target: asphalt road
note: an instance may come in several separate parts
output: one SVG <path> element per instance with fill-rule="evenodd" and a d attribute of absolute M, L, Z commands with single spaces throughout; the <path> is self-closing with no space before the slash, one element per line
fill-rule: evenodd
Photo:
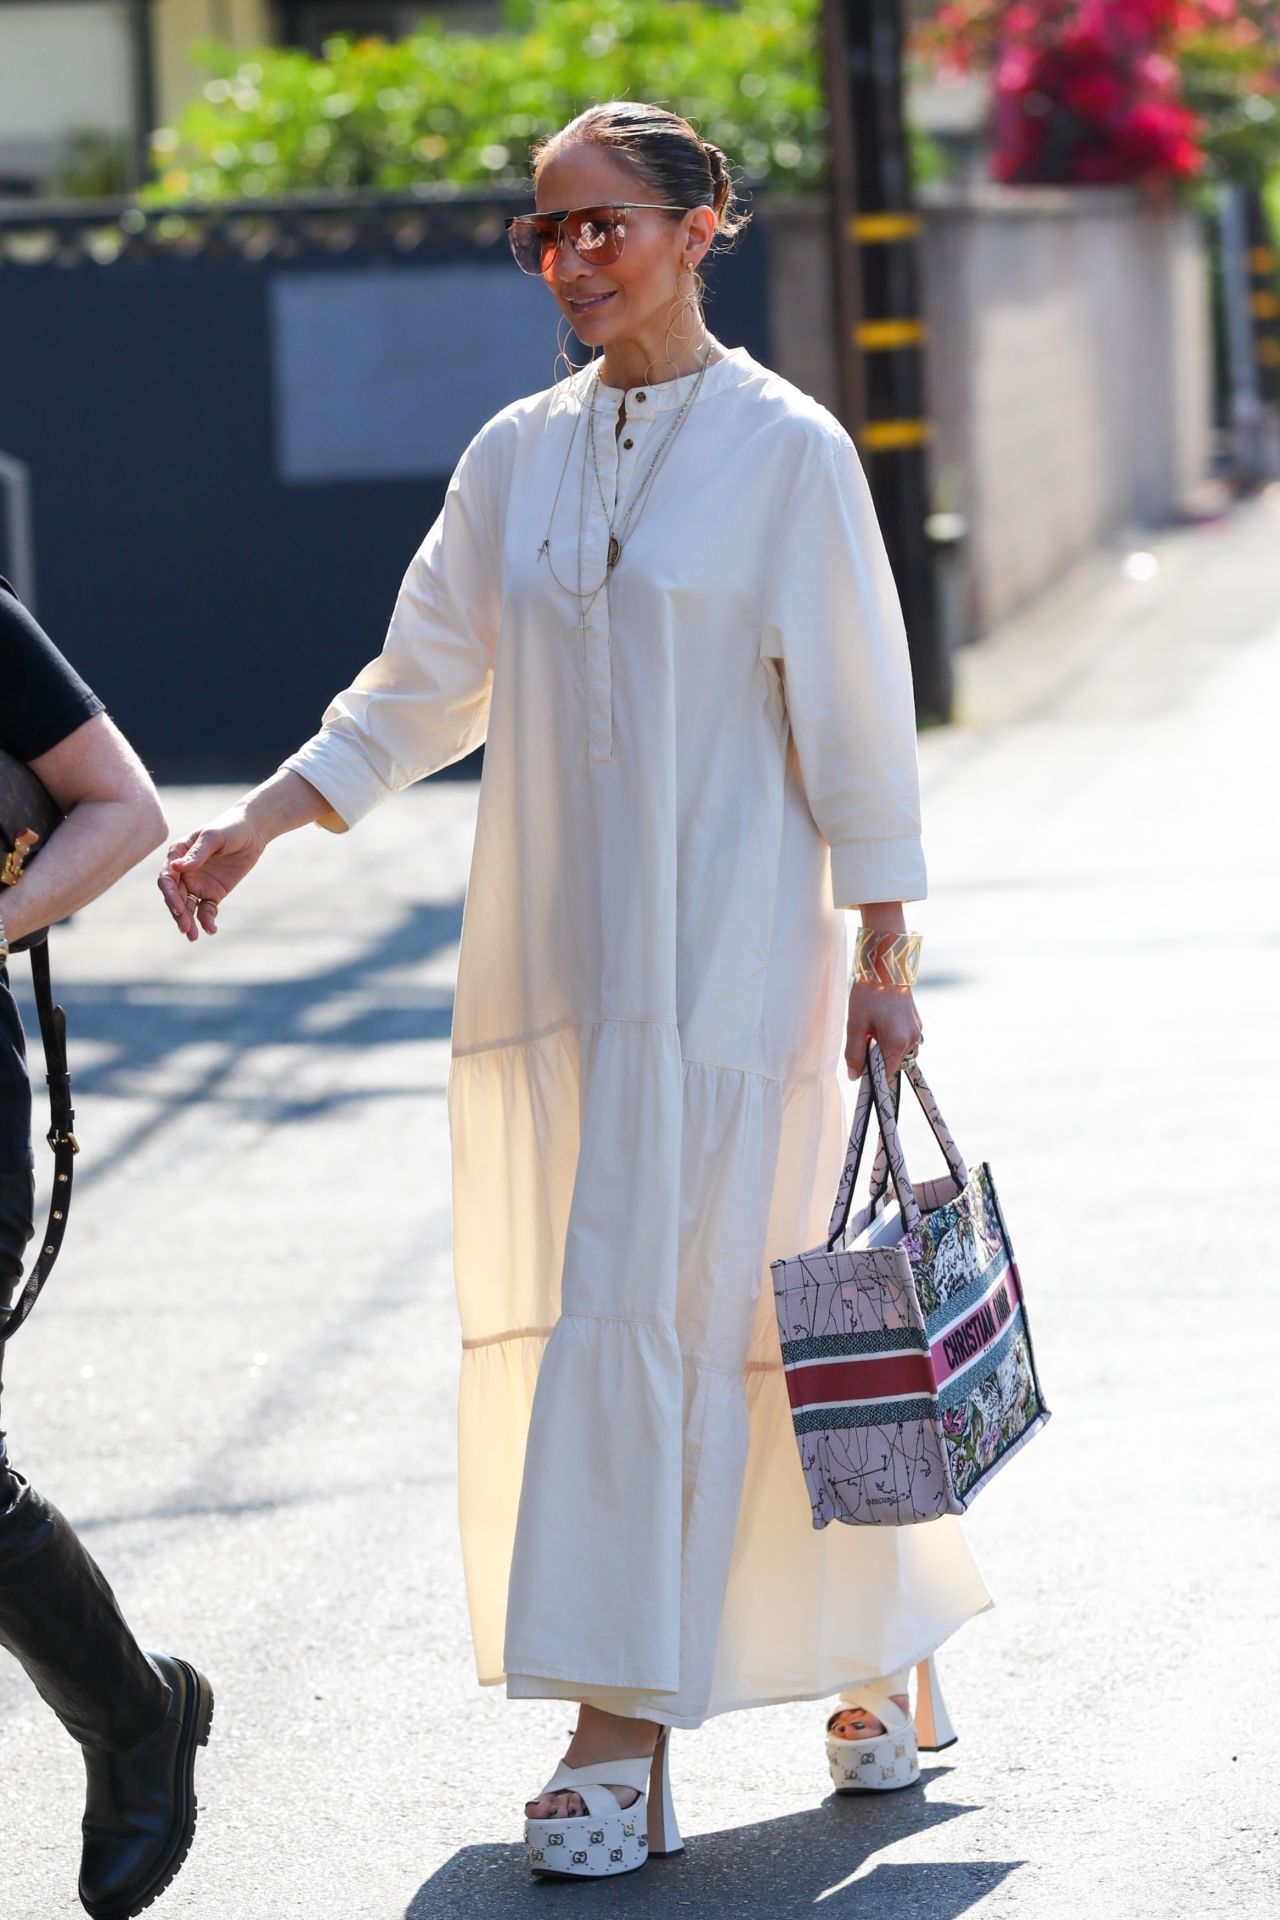
<path fill-rule="evenodd" d="M 829 1796 L 817 1706 L 727 1717 L 675 1740 L 672 1769 L 688 1850 L 624 1882 L 569 1888 L 530 1884 L 518 1848 L 520 1804 L 553 1764 L 570 1713 L 474 1687 L 454 1526 L 455 1332 L 449 1266 L 445 1083 L 451 992 L 475 790 L 441 783 L 402 798 L 345 842 L 310 832 L 277 847 L 214 941 L 191 952 L 173 936 L 144 870 L 57 938 L 56 964 L 73 1031 L 83 1158 L 66 1253 L 45 1301 L 9 1357 L 6 1408 L 15 1460 L 83 1529 L 146 1643 L 182 1652 L 213 1676 L 219 1703 L 192 1859 L 157 1911 L 176 1920 L 391 1920 L 556 1913 L 791 1916 L 818 1910 L 870 1920 L 1075 1920 L 1256 1920 L 1277 1910 L 1280 1476 L 1272 1413 L 1280 1318 L 1274 1247 L 1280 1023 L 1277 1013 L 1276 717 L 1280 710 L 1280 499 L 1275 492 L 1218 524 L 1158 538 L 1154 577 L 1130 580 L 1110 555 L 965 660 L 965 722 L 922 743 L 931 874 L 923 993 L 931 1079 L 968 1155 L 993 1162 L 1021 1260 L 1053 1424 L 979 1502 L 970 1529 L 999 1604 L 943 1652 L 943 1675 L 961 1743 L 927 1766 L 923 1791 L 848 1803 Z M 0 1916 L 60 1920 L 76 1914 L 80 1760 L 14 1665 L 0 1665 Z M 221 795 L 185 789 L 167 795 L 174 828 L 198 823 Z"/>

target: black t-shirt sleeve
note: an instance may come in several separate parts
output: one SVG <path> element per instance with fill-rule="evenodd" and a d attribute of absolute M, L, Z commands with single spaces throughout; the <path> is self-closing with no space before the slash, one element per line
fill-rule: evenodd
<path fill-rule="evenodd" d="M 28 611 L 3 582 L 0 586 L 0 748 L 28 763 L 53 748 L 88 719 L 104 710 L 103 704 L 63 656 Z"/>

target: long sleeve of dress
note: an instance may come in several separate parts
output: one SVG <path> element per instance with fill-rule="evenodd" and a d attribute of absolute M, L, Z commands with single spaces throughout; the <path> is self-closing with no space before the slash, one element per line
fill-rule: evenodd
<path fill-rule="evenodd" d="M 334 811 L 319 823 L 339 832 L 352 825 L 391 794 L 458 759 L 482 743 L 486 735 L 499 609 L 498 563 L 477 441 L 467 451 L 453 475 L 440 513 L 404 576 L 382 651 L 326 709 L 320 731 L 284 764 L 315 785 Z"/>
<path fill-rule="evenodd" d="M 811 446 L 776 532 L 764 609 L 762 653 L 779 664 L 791 728 L 810 810 L 830 850 L 835 905 L 924 898 L 927 884 L 921 836 L 915 719 L 909 656 L 899 600 L 864 474 L 851 441 L 831 439 L 823 449 Z"/>

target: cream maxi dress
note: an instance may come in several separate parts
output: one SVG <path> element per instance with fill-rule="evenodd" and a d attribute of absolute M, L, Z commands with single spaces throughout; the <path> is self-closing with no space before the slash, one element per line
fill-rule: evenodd
<path fill-rule="evenodd" d="M 549 553 L 560 580 L 589 589 L 605 576 L 609 510 L 629 499 L 696 376 L 625 392 L 597 389 L 594 372 L 508 407 L 463 454 L 440 515 L 406 574 L 382 652 L 329 707 L 320 733 L 289 762 L 321 791 L 341 829 L 414 780 L 487 741 L 459 964 L 450 1085 L 456 1283 L 461 1317 L 460 1490 L 464 1556 L 479 1677 L 520 1697 L 562 1697 L 686 1727 L 727 1709 L 823 1695 L 922 1657 L 990 1602 L 957 1523 L 813 1532 L 779 1360 L 766 1262 L 821 1238 L 841 1161 L 847 905 L 924 895 L 912 697 L 901 615 L 865 482 L 850 440 L 827 412 L 738 349 L 712 366 L 585 628 L 541 551 L 562 473 Z"/>

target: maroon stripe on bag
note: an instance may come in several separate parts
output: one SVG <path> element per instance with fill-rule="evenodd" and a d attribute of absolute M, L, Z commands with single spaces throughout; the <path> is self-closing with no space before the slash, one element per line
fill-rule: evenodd
<path fill-rule="evenodd" d="M 929 1356 L 917 1352 L 890 1357 L 872 1356 L 812 1364 L 786 1370 L 788 1398 L 793 1409 L 826 1404 L 933 1394 L 936 1390 Z"/>

